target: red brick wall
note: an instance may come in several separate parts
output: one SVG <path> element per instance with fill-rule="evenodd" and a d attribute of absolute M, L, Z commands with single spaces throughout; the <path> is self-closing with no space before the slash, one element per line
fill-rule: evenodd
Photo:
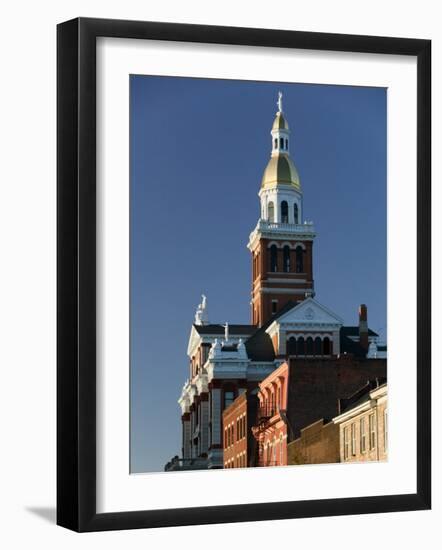
<path fill-rule="evenodd" d="M 252 253 L 252 296 L 251 315 L 252 323 L 261 326 L 272 317 L 272 300 L 278 300 L 277 311 L 284 307 L 289 301 L 299 301 L 305 298 L 304 292 L 290 294 L 278 293 L 278 288 L 288 288 L 297 289 L 302 291 L 313 288 L 312 241 L 303 241 L 306 248 L 304 255 L 304 273 L 301 274 L 295 273 L 295 254 L 293 249 L 291 252 L 290 273 L 282 273 L 282 248 L 278 248 L 278 273 L 274 273 L 270 272 L 269 260 L 270 256 L 268 249 L 269 239 L 261 239 L 258 248 L 255 252 L 256 259 L 254 264 L 254 256 Z M 269 283 L 268 278 L 290 279 L 292 281 L 299 279 L 306 279 L 306 282 L 292 283 Z M 261 293 L 262 288 L 273 289 L 275 293 Z M 293 244 L 297 240 L 292 240 Z"/>
<path fill-rule="evenodd" d="M 367 380 L 386 377 L 387 373 L 386 359 L 359 359 L 347 357 L 329 359 L 302 359 L 296 358 L 290 360 L 289 385 L 287 414 L 293 433 L 290 439 L 299 437 L 300 430 L 321 418 L 330 419 L 338 414 L 337 398 L 349 396 L 366 384 Z"/>

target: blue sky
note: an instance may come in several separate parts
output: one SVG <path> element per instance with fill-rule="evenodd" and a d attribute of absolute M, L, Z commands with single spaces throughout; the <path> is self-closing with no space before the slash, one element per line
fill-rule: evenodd
<path fill-rule="evenodd" d="M 278 89 L 284 93 L 284 111 L 291 130 L 291 154 L 300 175 L 304 198 L 304 218 L 315 222 L 317 233 L 314 248 L 314 271 L 316 299 L 340 315 L 347 324 L 356 324 L 358 304 L 367 303 L 370 327 L 386 338 L 386 89 L 374 88 L 140 76 L 130 77 L 131 248 L 131 472 L 159 471 L 172 456 L 179 453 L 181 444 L 180 411 L 177 400 L 188 374 L 186 348 L 195 310 L 202 292 L 208 296 L 209 322 L 249 323 L 250 319 L 251 262 L 246 244 L 259 216 L 259 185 L 271 151 L 270 129 L 275 115 Z"/>

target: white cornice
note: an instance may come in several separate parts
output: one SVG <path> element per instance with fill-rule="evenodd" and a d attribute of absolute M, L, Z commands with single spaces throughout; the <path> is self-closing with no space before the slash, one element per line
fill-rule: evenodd
<path fill-rule="evenodd" d="M 248 246 L 249 250 L 253 251 L 261 238 L 265 238 L 279 240 L 291 240 L 294 238 L 301 241 L 314 239 L 316 235 L 313 223 L 296 224 L 280 223 L 268 222 L 259 218 L 257 225 L 250 235 Z"/>

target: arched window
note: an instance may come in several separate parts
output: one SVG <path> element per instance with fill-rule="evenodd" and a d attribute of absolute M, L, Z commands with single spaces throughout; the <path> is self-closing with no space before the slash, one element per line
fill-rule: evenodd
<path fill-rule="evenodd" d="M 291 337 L 288 342 L 288 354 L 291 355 L 296 355 L 296 341 L 295 337 Z"/>
<path fill-rule="evenodd" d="M 271 200 L 268 204 L 268 221 L 270 222 L 274 222 L 274 205 L 272 201 Z"/>
<path fill-rule="evenodd" d="M 280 149 L 283 149 L 284 147 L 284 142 L 283 138 L 280 138 Z"/>
<path fill-rule="evenodd" d="M 297 341 L 297 354 L 301 356 L 305 355 L 305 342 L 303 337 L 300 337 Z"/>
<path fill-rule="evenodd" d="M 286 244 L 283 249 L 283 271 L 287 273 L 291 272 L 290 271 L 290 247 Z"/>
<path fill-rule="evenodd" d="M 303 250 L 301 246 L 297 246 L 295 251 L 296 259 L 296 272 L 298 273 L 302 273 L 304 272 L 303 259 Z"/>
<path fill-rule="evenodd" d="M 278 141 L 276 137 L 274 140 L 274 149 L 277 149 L 277 145 Z"/>
<path fill-rule="evenodd" d="M 325 337 L 323 341 L 323 354 L 325 355 L 329 355 L 331 354 L 331 350 L 330 339 L 327 337 Z"/>
<path fill-rule="evenodd" d="M 277 247 L 275 244 L 270 247 L 270 271 L 273 272 L 277 272 Z"/>
<path fill-rule="evenodd" d="M 313 339 L 312 337 L 308 337 L 306 341 L 307 355 L 312 356 L 313 354 Z"/>
<path fill-rule="evenodd" d="M 299 223 L 299 215 L 298 206 L 296 202 L 294 205 L 294 223 L 297 224 Z"/>
<path fill-rule="evenodd" d="M 322 341 L 320 337 L 316 337 L 315 340 L 315 350 L 314 352 L 316 356 L 321 356 L 322 354 Z"/>
<path fill-rule="evenodd" d="M 285 149 L 288 150 L 288 139 L 285 139 Z"/>
<path fill-rule="evenodd" d="M 282 201 L 281 204 L 281 222 L 284 223 L 288 223 L 288 205 L 287 201 Z"/>

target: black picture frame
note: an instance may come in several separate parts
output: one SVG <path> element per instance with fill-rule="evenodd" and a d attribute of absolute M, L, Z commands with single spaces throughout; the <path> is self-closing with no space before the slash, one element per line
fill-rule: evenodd
<path fill-rule="evenodd" d="M 293 518 L 419 510 L 429 509 L 431 505 L 431 341 L 431 232 L 431 41 L 417 39 L 327 34 L 322 33 L 99 19 L 81 18 L 58 24 L 57 33 L 58 56 L 57 63 L 57 131 L 58 187 L 57 210 L 58 237 L 57 244 L 57 349 L 57 524 L 78 532 Z M 417 57 L 417 398 L 417 493 L 368 497 L 251 504 L 110 513 L 96 513 L 96 175 L 96 37 L 110 37 L 253 46 L 403 55 Z"/>

